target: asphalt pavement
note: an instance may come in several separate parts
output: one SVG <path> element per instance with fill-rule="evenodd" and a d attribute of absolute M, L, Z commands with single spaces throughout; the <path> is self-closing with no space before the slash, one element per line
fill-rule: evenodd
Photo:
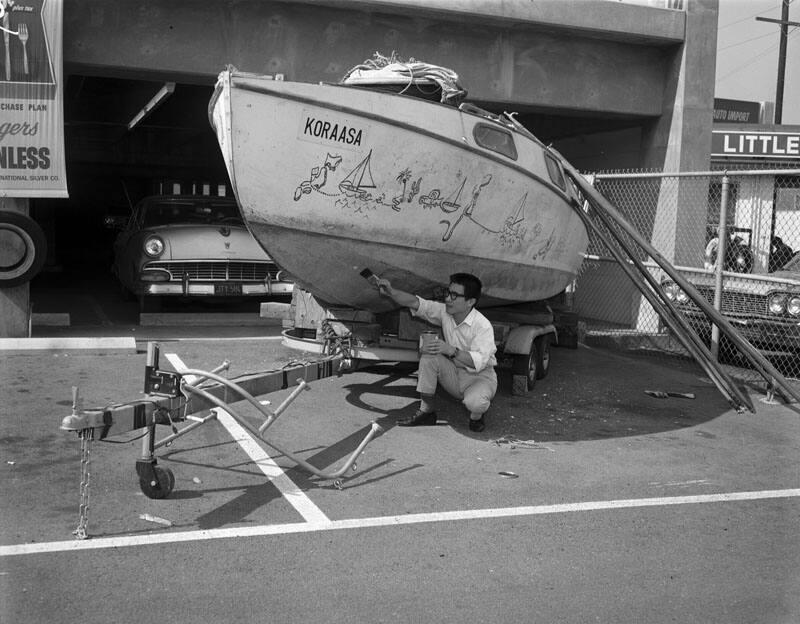
<path fill-rule="evenodd" d="M 396 428 L 395 418 L 415 408 L 413 367 L 386 364 L 313 382 L 268 431 L 267 439 L 323 470 L 339 467 L 375 420 L 384 428 L 339 485 L 311 476 L 266 443 L 254 441 L 225 413 L 158 452 L 158 463 L 175 473 L 175 490 L 163 501 L 143 496 L 134 467 L 142 449 L 138 431 L 91 445 L 87 540 L 75 540 L 81 484 L 79 439 L 58 427 L 72 404 L 71 386 L 78 386 L 88 408 L 133 400 L 142 396 L 146 341 L 159 340 L 163 367 L 212 369 L 225 359 L 232 361 L 231 375 L 269 370 L 309 357 L 282 346 L 277 326 L 254 330 L 140 329 L 134 353 L 59 351 L 4 353 L 0 377 L 1 418 L 0 619 L 4 622 L 310 622 L 733 622 L 786 623 L 800 621 L 800 421 L 797 406 L 769 402 L 753 393 L 757 414 L 736 412 L 692 363 L 591 348 L 553 349 L 551 373 L 526 397 L 512 396 L 506 371 L 482 433 L 469 432 L 466 414 L 457 402 L 440 396 L 437 427 Z M 241 402 L 232 407 L 251 423 L 260 423 L 256 409 Z M 695 399 L 652 397 L 645 390 L 692 393 Z M 259 397 L 275 408 L 290 390 Z"/>

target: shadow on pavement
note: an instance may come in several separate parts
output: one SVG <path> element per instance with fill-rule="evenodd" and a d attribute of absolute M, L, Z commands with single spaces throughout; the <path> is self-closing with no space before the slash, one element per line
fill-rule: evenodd
<path fill-rule="evenodd" d="M 644 435 L 691 427 L 716 418 L 732 408 L 699 367 L 691 361 L 665 357 L 643 356 L 581 346 L 578 350 L 556 349 L 551 350 L 551 368 L 547 377 L 538 381 L 527 396 L 512 396 L 509 370 L 498 369 L 499 386 L 498 392 L 486 417 L 487 427 L 482 433 L 469 432 L 466 412 L 459 402 L 440 390 L 437 396 L 437 410 L 440 422 L 444 420 L 456 431 L 472 438 L 491 440 L 579 441 Z M 367 371 L 387 375 L 377 382 L 366 384 L 346 384 L 347 401 L 355 407 L 375 412 L 380 411 L 362 400 L 361 395 L 390 394 L 408 399 L 412 410 L 416 405 L 415 379 L 412 366 L 374 366 Z M 645 390 L 694 394 L 695 398 L 657 398 L 646 394 Z M 396 413 L 384 413 L 384 419 L 394 424 Z"/>

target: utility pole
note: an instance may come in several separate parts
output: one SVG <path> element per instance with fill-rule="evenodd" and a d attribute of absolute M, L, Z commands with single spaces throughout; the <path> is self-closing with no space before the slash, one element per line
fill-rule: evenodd
<path fill-rule="evenodd" d="M 784 88 L 788 31 L 788 26 L 796 26 L 800 27 L 800 23 L 788 21 L 790 0 L 782 0 L 782 14 L 780 20 L 760 17 L 756 17 L 756 21 L 762 21 L 780 24 L 780 39 L 776 93 L 775 102 L 775 124 L 782 124 L 782 115 Z"/>

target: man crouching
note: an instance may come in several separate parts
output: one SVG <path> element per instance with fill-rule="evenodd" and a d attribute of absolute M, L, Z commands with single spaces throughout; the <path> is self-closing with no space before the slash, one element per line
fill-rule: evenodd
<path fill-rule="evenodd" d="M 444 338 L 426 342 L 421 349 L 417 387 L 420 397 L 420 406 L 414 415 L 398 420 L 398 426 L 423 426 L 436 424 L 435 392 L 439 384 L 451 395 L 461 400 L 469 412 L 469 429 L 478 433 L 485 428 L 484 416 L 497 390 L 494 330 L 487 318 L 474 308 L 481 295 L 482 284 L 478 278 L 468 273 L 456 273 L 451 276 L 444 303 L 428 300 L 393 287 L 388 279 L 380 279 L 377 283 L 381 293 L 388 296 L 398 304 L 409 309 L 412 315 L 442 328 Z"/>

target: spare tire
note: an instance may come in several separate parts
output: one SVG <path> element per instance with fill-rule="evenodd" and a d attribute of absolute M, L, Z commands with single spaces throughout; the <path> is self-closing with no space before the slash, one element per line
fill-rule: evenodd
<path fill-rule="evenodd" d="M 7 288 L 26 283 L 40 272 L 46 260 L 47 250 L 45 234 L 38 224 L 28 216 L 18 212 L 0 211 L 0 288 Z"/>

